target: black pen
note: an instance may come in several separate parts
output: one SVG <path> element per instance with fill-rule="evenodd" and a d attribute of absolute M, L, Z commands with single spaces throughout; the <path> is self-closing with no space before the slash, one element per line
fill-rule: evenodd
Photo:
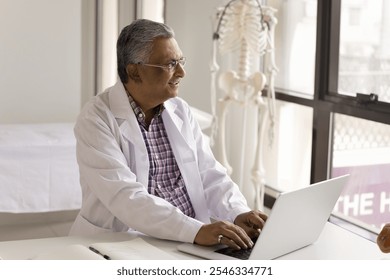
<path fill-rule="evenodd" d="M 102 256 L 103 258 L 107 260 L 111 260 L 111 258 L 107 255 L 101 253 L 96 249 L 90 246 L 89 249 L 95 253 Z"/>

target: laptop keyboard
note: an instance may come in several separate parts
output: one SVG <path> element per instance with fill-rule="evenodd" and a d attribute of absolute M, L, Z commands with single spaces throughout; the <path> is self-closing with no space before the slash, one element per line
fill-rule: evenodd
<path fill-rule="evenodd" d="M 231 247 L 227 247 L 225 248 L 219 249 L 215 251 L 215 252 L 233 257 L 239 259 L 245 260 L 249 259 L 249 257 L 252 251 L 253 247 L 248 249 L 242 249 L 238 250 L 230 248 Z M 257 239 L 258 238 L 254 238 L 253 240 L 252 238 L 253 243 L 256 243 Z"/>
<path fill-rule="evenodd" d="M 245 260 L 249 259 L 250 253 L 251 255 L 252 248 L 248 249 L 245 249 L 237 250 L 227 247 L 228 248 L 224 248 L 216 250 L 215 252 L 226 255 L 236 258 L 240 259 Z"/>

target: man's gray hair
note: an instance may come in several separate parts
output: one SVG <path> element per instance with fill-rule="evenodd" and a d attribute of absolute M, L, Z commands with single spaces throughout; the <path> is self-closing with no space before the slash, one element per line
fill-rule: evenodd
<path fill-rule="evenodd" d="M 148 62 L 152 49 L 154 40 L 159 37 L 168 38 L 174 38 L 174 31 L 168 26 L 164 24 L 145 19 L 134 20 L 130 25 L 123 28 L 117 41 L 117 70 L 122 83 L 128 83 L 128 75 L 125 67 L 129 64 L 135 64 L 141 62 Z"/>

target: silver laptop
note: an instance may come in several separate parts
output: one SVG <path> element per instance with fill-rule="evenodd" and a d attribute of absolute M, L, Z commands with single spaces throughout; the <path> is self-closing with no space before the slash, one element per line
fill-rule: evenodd
<path fill-rule="evenodd" d="M 318 238 L 322 231 L 345 185 L 349 175 L 345 175 L 313 184 L 304 188 L 283 193 L 278 196 L 262 231 L 250 253 L 248 259 L 255 260 L 260 259 L 265 260 L 270 259 L 274 259 L 314 243 Z M 223 245 L 213 247 L 201 246 L 188 243 L 183 243 L 178 246 L 178 250 L 187 253 L 207 259 L 214 259 L 218 260 L 227 259 L 244 259 L 244 257 L 226 255 L 226 253 L 230 254 L 234 250 L 230 250 Z"/>

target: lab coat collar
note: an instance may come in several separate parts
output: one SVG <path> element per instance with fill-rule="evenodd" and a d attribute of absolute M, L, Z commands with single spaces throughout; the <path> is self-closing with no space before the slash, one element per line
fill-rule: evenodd
<path fill-rule="evenodd" d="M 140 129 L 134 112 L 131 107 L 126 93 L 125 88 L 121 81 L 118 81 L 113 87 L 109 89 L 109 105 L 112 112 L 115 118 L 116 118 L 122 134 L 126 139 L 141 149 L 142 155 L 147 154 L 146 146 L 143 140 L 142 133 Z"/>
<path fill-rule="evenodd" d="M 125 88 L 121 81 L 118 81 L 113 87 L 109 89 L 110 93 L 110 98 L 109 100 L 110 104 L 110 108 L 115 118 L 126 119 L 128 119 L 131 115 L 135 116 L 130 105 L 128 99 L 125 89 Z"/>
<path fill-rule="evenodd" d="M 135 115 L 129 103 L 127 95 L 124 86 L 120 80 L 110 89 L 110 108 L 115 118 L 120 119 L 128 120 L 130 126 L 134 129 L 134 125 L 138 125 Z M 183 123 L 182 119 L 175 113 L 177 105 L 172 102 L 168 100 L 164 104 L 165 109 L 163 113 L 167 113 L 172 120 L 179 131 L 181 130 Z"/>
<path fill-rule="evenodd" d="M 183 123 L 183 120 L 175 113 L 177 105 L 173 103 L 168 100 L 164 104 L 165 109 L 163 113 L 163 118 L 164 116 L 164 112 L 166 112 L 172 120 L 175 125 L 179 131 L 181 131 Z"/>

